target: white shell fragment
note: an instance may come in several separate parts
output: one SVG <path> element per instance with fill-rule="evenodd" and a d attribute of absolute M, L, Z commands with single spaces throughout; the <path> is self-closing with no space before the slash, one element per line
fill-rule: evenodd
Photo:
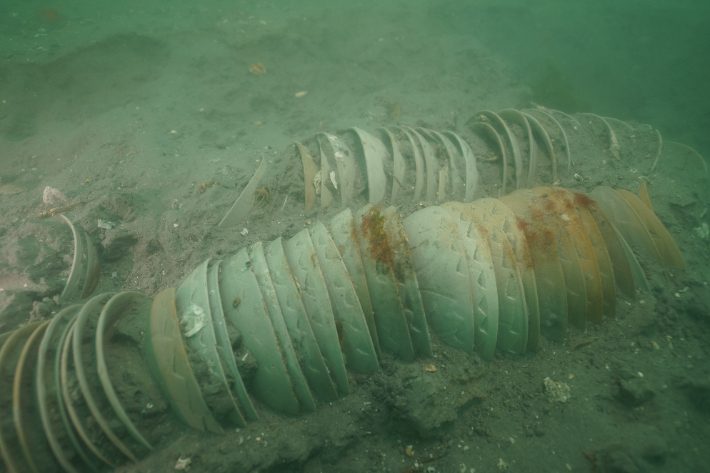
<path fill-rule="evenodd" d="M 44 189 L 43 198 L 43 204 L 50 206 L 55 206 L 61 203 L 66 203 L 67 199 L 65 195 L 60 191 L 54 188 L 48 186 Z"/>
<path fill-rule="evenodd" d="M 547 377 L 543 380 L 545 389 L 546 393 L 547 391 L 548 398 L 550 402 L 559 402 L 563 403 L 567 401 L 571 396 L 570 389 L 566 383 L 553 381 L 551 378 Z"/>
<path fill-rule="evenodd" d="M 322 171 L 319 170 L 315 175 L 313 179 L 313 183 L 315 190 L 315 194 L 320 196 L 321 192 Z"/>
<path fill-rule="evenodd" d="M 190 464 L 191 464 L 191 458 L 185 458 L 179 457 L 175 465 L 174 469 L 177 470 L 186 470 L 188 469 Z"/>
<path fill-rule="evenodd" d="M 336 176 L 334 171 L 331 171 L 329 174 L 331 182 L 336 190 L 337 188 L 338 190 L 338 186 L 335 175 Z"/>
<path fill-rule="evenodd" d="M 185 337 L 189 338 L 197 334 L 205 325 L 205 313 L 203 308 L 196 304 L 192 304 L 181 318 L 181 325 L 183 325 L 185 330 Z"/>
<path fill-rule="evenodd" d="M 98 222 L 97 227 L 109 230 L 115 227 L 117 225 L 113 222 L 101 219 L 98 219 Z"/>

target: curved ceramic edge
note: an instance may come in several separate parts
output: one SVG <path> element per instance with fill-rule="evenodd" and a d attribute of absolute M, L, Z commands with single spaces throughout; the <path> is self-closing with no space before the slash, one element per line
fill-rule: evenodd
<path fill-rule="evenodd" d="M 60 214 L 64 221 L 70 228 L 72 232 L 74 243 L 74 254 L 72 267 L 63 291 L 60 297 L 63 300 L 69 301 L 79 299 L 84 288 L 79 287 L 85 272 L 86 264 L 85 257 L 86 259 L 85 245 L 86 241 L 83 236 L 68 218 L 64 215 Z"/>
<path fill-rule="evenodd" d="M 337 136 L 322 132 L 315 135 L 318 136 L 323 136 L 327 139 L 333 153 L 333 159 L 335 160 L 338 177 L 338 183 L 342 205 L 349 206 L 352 201 L 354 191 L 354 187 L 358 173 L 358 166 L 353 153 L 342 141 L 338 140 Z M 319 141 L 321 148 L 323 143 Z"/>
<path fill-rule="evenodd" d="M 515 175 L 516 189 L 519 189 L 523 183 L 523 176 L 524 172 L 521 155 L 517 139 L 505 122 L 497 113 L 489 110 L 483 110 L 478 113 L 478 117 L 483 116 L 493 123 L 497 123 L 503 130 L 511 146 L 513 156 L 515 165 Z"/>
<path fill-rule="evenodd" d="M 577 128 L 573 128 L 576 132 L 581 126 L 580 122 L 570 115 L 564 112 L 554 109 L 546 108 L 545 110 L 551 114 L 558 114 L 564 117 L 575 124 L 576 124 Z M 628 125 L 630 129 L 631 128 L 628 124 L 627 127 Z M 633 132 L 633 129 L 630 130 Z"/>
<path fill-rule="evenodd" d="M 475 121 L 468 125 L 473 132 L 478 132 L 486 135 L 495 142 L 499 149 L 502 157 L 501 186 L 499 195 L 503 195 L 507 194 L 508 169 L 508 158 L 505 146 L 503 140 L 497 130 L 488 123 L 480 121 Z"/>
<path fill-rule="evenodd" d="M 528 139 L 529 154 L 527 184 L 529 186 L 533 185 L 534 178 L 537 167 L 537 149 L 536 144 L 530 125 L 524 115 L 518 109 L 503 109 L 498 112 L 498 115 L 502 118 L 520 126 Z"/>
<path fill-rule="evenodd" d="M 601 280 L 603 299 L 603 315 L 610 317 L 614 317 L 616 312 L 616 285 L 614 273 L 608 250 L 606 246 L 605 240 L 592 215 L 590 209 L 594 206 L 594 202 L 585 195 L 565 190 L 569 203 L 575 205 L 577 212 L 580 217 L 583 226 L 589 238 L 595 254 Z M 600 317 L 596 320 L 591 320 L 599 324 L 602 320 L 600 313 Z"/>
<path fill-rule="evenodd" d="M 650 285 L 642 268 L 632 249 L 616 227 L 612 227 L 620 242 L 626 258 L 629 262 L 635 286 L 648 293 L 651 292 Z"/>
<path fill-rule="evenodd" d="M 542 141 L 544 149 L 545 149 L 551 162 L 552 172 L 552 182 L 557 182 L 557 168 L 555 154 L 553 146 L 548 133 L 536 118 L 529 114 L 524 112 L 521 112 L 531 126 L 531 129 L 538 140 Z"/>
<path fill-rule="evenodd" d="M 309 229 L 311 238 L 326 285 L 332 306 L 334 319 L 341 338 L 341 347 L 345 360 L 346 366 L 356 372 L 373 372 L 379 370 L 379 365 L 374 347 L 364 315 L 351 279 L 339 253 L 325 226 L 318 221 Z"/>
<path fill-rule="evenodd" d="M 707 164 L 702 156 L 697 151 L 690 147 L 684 144 L 668 141 L 664 141 L 664 150 L 668 151 L 673 148 L 678 148 L 678 153 L 687 153 L 695 159 L 695 165 L 700 165 L 704 169 L 705 173 L 705 178 L 706 180 L 710 179 L 710 175 Z"/>
<path fill-rule="evenodd" d="M 368 203 L 375 205 L 383 201 L 385 197 L 387 184 L 383 166 L 384 161 L 388 153 L 381 141 L 362 129 L 355 127 L 345 130 L 354 132 L 357 136 L 363 152 L 361 167 L 366 170 L 368 194 Z"/>
<path fill-rule="evenodd" d="M 158 293 L 152 302 L 149 327 L 145 337 L 147 361 L 154 379 L 157 381 L 176 414 L 188 425 L 198 430 L 223 434 L 224 432 L 203 398 L 201 389 L 193 373 L 182 339 L 175 303 L 175 288 L 168 288 Z"/>
<path fill-rule="evenodd" d="M 529 248 L 525 236 L 518 223 L 514 214 L 503 202 L 499 200 L 500 204 L 495 204 L 491 202 L 490 211 L 492 218 L 490 223 L 497 223 L 501 232 L 505 235 L 513 250 L 519 268 L 525 296 L 528 320 L 528 335 L 527 350 L 535 352 L 539 347 L 540 322 L 539 301 L 536 279 Z"/>
<path fill-rule="evenodd" d="M 484 198 L 468 204 L 464 211 L 464 217 L 472 222 L 477 226 L 479 233 L 486 236 L 490 249 L 495 271 L 499 310 L 497 348 L 501 350 L 518 354 L 523 354 L 527 351 L 528 333 L 528 315 L 522 278 L 513 249 L 505 235 L 499 230 L 497 225 L 491 223 L 494 219 L 491 213 L 491 205 L 502 205 L 498 200 L 491 198 Z"/>
<path fill-rule="evenodd" d="M 354 286 L 361 306 L 378 359 L 381 357 L 379 339 L 375 322 L 373 309 L 362 259 L 352 212 L 349 208 L 336 215 L 331 221 L 329 226 L 330 234 L 341 255 L 344 264 Z"/>
<path fill-rule="evenodd" d="M 0 388 L 4 392 L 12 392 L 13 386 L 5 386 L 5 379 L 14 381 L 16 369 L 15 365 L 9 366 L 10 358 L 15 356 L 19 356 L 18 350 L 21 352 L 27 342 L 27 340 L 42 322 L 38 321 L 26 325 L 13 332 L 5 342 L 0 350 Z M 0 453 L 9 471 L 24 471 L 31 465 L 24 463 L 26 460 L 22 454 L 18 429 L 13 417 L 12 422 L 0 422 Z M 9 439 L 14 436 L 18 445 L 17 445 Z M 3 409 L 6 412 L 11 409 Z M 12 402 L 11 396 L 9 401 Z"/>
<path fill-rule="evenodd" d="M 282 241 L 280 237 L 266 245 L 265 257 L 278 302 L 292 343 L 299 356 L 301 368 L 315 396 L 326 402 L 337 400 L 338 396 L 336 388 L 329 373 L 309 320 L 306 314 L 296 282 L 285 255 Z"/>
<path fill-rule="evenodd" d="M 415 168 L 415 182 L 413 200 L 414 202 L 418 201 L 421 197 L 425 182 L 425 173 L 426 173 L 424 161 L 415 137 L 413 135 L 406 127 L 394 127 L 394 129 L 404 133 L 411 148 L 412 154 L 412 159 L 414 160 Z"/>
<path fill-rule="evenodd" d="M 441 145 L 443 145 L 449 157 L 452 179 L 452 197 L 459 199 L 463 197 L 466 194 L 461 192 L 466 183 L 462 178 L 461 172 L 466 170 L 466 163 L 462 153 L 459 153 L 459 148 L 450 141 L 446 135 L 437 131 L 432 130 L 433 135 Z"/>
<path fill-rule="evenodd" d="M 109 375 L 104 351 L 105 335 L 106 330 L 114 324 L 124 313 L 129 304 L 138 299 L 148 300 L 149 298 L 143 294 L 138 292 L 121 292 L 112 297 L 104 306 L 99 316 L 96 331 L 95 347 L 96 351 L 98 375 L 105 393 L 116 415 L 120 420 L 134 439 L 150 450 L 152 450 L 150 443 L 140 434 L 135 426 L 126 413 L 117 396 Z"/>
<path fill-rule="evenodd" d="M 566 155 L 567 161 L 567 171 L 569 174 L 571 167 L 571 153 L 568 138 L 566 133 L 564 129 L 557 119 L 549 113 L 545 111 L 537 109 L 530 109 L 529 111 L 541 114 L 550 120 L 557 127 L 560 132 L 562 139 L 562 145 Z"/>
<path fill-rule="evenodd" d="M 115 294 L 105 293 L 94 297 L 84 304 L 78 315 L 73 329 L 72 342 L 72 351 L 74 359 L 74 368 L 83 397 L 94 419 L 106 436 L 119 451 L 133 462 L 138 462 L 137 457 L 124 443 L 113 430 L 107 418 L 98 406 L 96 396 L 89 384 L 83 358 L 85 354 L 83 350 L 85 328 L 90 317 L 98 315 L 108 301 Z M 87 355 L 96 356 L 95 352 Z"/>
<path fill-rule="evenodd" d="M 380 128 L 379 131 L 385 136 L 386 136 L 390 144 L 393 161 L 392 188 L 390 202 L 396 202 L 400 192 L 404 191 L 403 183 L 405 182 L 406 164 L 399 148 L 398 142 L 392 133 L 387 128 Z"/>
<path fill-rule="evenodd" d="M 12 391 L 13 417 L 18 439 L 25 458 L 34 472 L 40 472 L 34 459 L 38 449 L 47 449 L 48 443 L 44 442 L 45 437 L 43 432 L 36 430 L 36 426 L 31 422 L 26 425 L 29 414 L 24 407 L 35 398 L 34 393 L 23 392 L 27 381 L 31 380 L 33 366 L 27 359 L 32 356 L 32 350 L 37 356 L 38 344 L 51 321 L 47 320 L 38 325 L 30 335 L 22 349 L 16 366 Z M 34 436 L 34 442 L 30 442 L 30 436 Z M 30 389 L 34 384 L 30 382 Z"/>
<path fill-rule="evenodd" d="M 445 131 L 441 134 L 451 139 L 456 146 L 459 152 L 463 158 L 465 163 L 465 174 L 466 178 L 465 183 L 466 188 L 465 193 L 464 202 L 471 202 L 474 198 L 475 193 L 477 189 L 479 180 L 479 173 L 477 167 L 475 154 L 466 141 L 462 139 L 459 135 L 451 131 Z"/>
<path fill-rule="evenodd" d="M 413 146 L 416 150 L 418 144 L 418 147 L 421 151 L 423 156 L 426 187 L 425 200 L 429 202 L 435 202 L 437 190 L 437 181 L 440 169 L 433 152 L 425 137 L 415 130 L 407 127 L 402 127 L 405 131 L 413 137 Z"/>
<path fill-rule="evenodd" d="M 72 346 L 74 330 L 79 314 L 81 310 L 66 327 L 59 341 L 57 354 L 60 358 L 59 367 L 59 376 L 55 375 L 56 378 L 60 379 L 61 391 L 61 402 L 63 402 L 72 424 L 76 430 L 83 443 L 94 455 L 99 460 L 112 468 L 116 467 L 115 463 L 104 456 L 94 443 L 91 438 L 92 437 L 84 424 L 75 404 L 78 399 L 72 398 L 70 382 L 75 385 L 76 377 L 69 379 L 69 361 L 74 359 L 70 354 Z"/>
<path fill-rule="evenodd" d="M 63 404 L 57 400 L 58 388 L 55 384 L 54 372 L 50 369 L 52 365 L 47 358 L 48 354 L 57 347 L 57 340 L 61 334 L 60 331 L 73 321 L 82 306 L 77 304 L 67 307 L 54 315 L 39 346 L 36 374 L 38 408 L 45 434 L 56 459 L 65 470 L 72 473 L 76 473 L 88 467 L 98 468 L 96 464 L 91 464 L 89 458 L 80 446 L 75 434 L 68 421 Z M 85 463 L 74 465 L 79 460 Z M 71 446 L 67 444 L 66 436 Z"/>
<path fill-rule="evenodd" d="M 100 266 L 97 252 L 88 235 L 82 227 L 76 226 L 64 215 L 60 214 L 72 232 L 74 243 L 74 256 L 71 270 L 64 288 L 60 297 L 62 300 L 69 301 L 89 297 L 98 284 L 100 276 Z"/>
<path fill-rule="evenodd" d="M 592 203 L 588 205 L 588 209 L 601 233 L 608 251 L 614 273 L 615 281 L 623 293 L 628 297 L 632 299 L 636 299 L 636 288 L 630 262 L 615 228 L 595 201 L 591 201 Z"/>
<path fill-rule="evenodd" d="M 607 120 L 600 116 L 595 114 L 589 113 L 580 113 L 580 115 L 588 117 L 592 117 L 602 122 L 607 131 L 609 139 L 609 146 L 608 151 L 616 160 L 620 159 L 619 153 L 620 147 L 614 131 L 610 124 Z M 653 172 L 653 167 L 650 171 Z M 655 161 L 654 166 L 655 168 Z"/>
<path fill-rule="evenodd" d="M 389 207 L 381 214 L 384 219 L 383 227 L 392 256 L 392 268 L 398 291 L 408 326 L 413 348 L 415 355 L 426 357 L 432 356 L 432 349 L 430 335 L 426 315 L 407 237 L 402 224 L 402 220 L 397 211 L 394 207 Z"/>
<path fill-rule="evenodd" d="M 101 466 L 99 462 L 111 464 L 96 448 L 90 441 L 83 425 L 80 424 L 73 404 L 66 397 L 68 392 L 67 385 L 67 366 L 71 342 L 70 337 L 81 307 L 80 305 L 78 312 L 67 321 L 55 343 L 54 375 L 53 382 L 55 387 L 57 404 L 62 421 L 76 450 L 87 464 L 98 470 Z"/>
<path fill-rule="evenodd" d="M 567 296 L 561 262 L 557 250 L 557 233 L 545 225 L 539 197 L 529 189 L 521 189 L 499 199 L 515 214 L 518 227 L 522 229 L 529 247 L 535 274 L 538 296 L 540 319 L 540 327 L 545 336 L 557 342 L 562 342 L 565 338 L 568 325 L 567 302 Z"/>
<path fill-rule="evenodd" d="M 359 210 L 354 217 L 354 224 L 368 288 L 372 304 L 377 334 L 381 349 L 391 353 L 401 360 L 407 362 L 414 362 L 414 351 L 404 310 L 398 291 L 398 287 L 391 267 L 376 258 L 379 252 L 387 251 L 386 242 L 380 239 L 384 230 L 384 218 L 378 210 L 369 205 Z M 379 247 L 373 250 L 372 243 Z"/>
<path fill-rule="evenodd" d="M 234 381 L 234 391 L 244 411 L 245 420 L 258 420 L 259 417 L 250 398 L 238 368 L 229 336 L 225 316 L 221 290 L 219 290 L 219 280 L 222 267 L 222 261 L 217 261 L 208 268 L 207 279 L 208 298 L 212 322 L 214 327 L 217 352 L 223 364 L 223 368 L 230 372 Z"/>
<path fill-rule="evenodd" d="M 242 342 L 256 360 L 258 364 L 252 383 L 254 393 L 262 402 L 278 411 L 294 415 L 298 414 L 299 408 L 276 336 L 268 313 L 246 248 L 242 248 L 238 253 L 225 261 L 220 275 L 219 290 L 224 301 L 240 301 L 223 305 L 225 320 L 242 334 Z"/>
<path fill-rule="evenodd" d="M 325 210 L 325 209 L 329 208 L 334 199 L 331 191 L 328 185 L 331 181 L 330 172 L 330 165 L 329 160 L 325 153 L 320 141 L 316 140 L 318 148 L 320 165 L 321 166 L 320 173 L 321 173 L 320 188 L 318 192 L 321 198 L 321 209 Z"/>
<path fill-rule="evenodd" d="M 608 251 L 601 233 L 589 212 L 582 208 L 577 208 L 591 243 L 595 254 L 601 280 L 603 298 L 602 300 L 603 314 L 610 317 L 614 317 L 616 313 L 616 287 L 614 274 Z M 592 321 L 598 324 L 603 320 L 601 316 Z"/>
<path fill-rule="evenodd" d="M 568 317 L 570 322 L 579 328 L 586 328 L 586 321 L 600 322 L 603 316 L 603 287 L 596 256 L 592 243 L 573 202 L 569 201 L 565 189 L 548 187 L 536 187 L 531 190 L 545 200 L 546 216 L 552 218 L 555 226 L 564 228 L 569 236 L 573 249 L 566 248 L 561 256 L 563 270 L 572 270 L 565 273 L 565 280 L 568 293 L 568 302 L 579 304 L 576 311 L 568 307 Z M 571 292 L 580 295 L 586 293 L 584 308 L 578 298 L 574 297 L 570 298 Z M 576 261 L 578 261 L 580 273 L 577 273 Z"/>
<path fill-rule="evenodd" d="M 456 148 L 450 140 L 437 131 L 423 128 L 418 128 L 415 130 L 427 137 L 432 141 L 445 153 L 448 166 L 444 166 L 440 169 L 439 184 L 439 190 L 436 198 L 440 201 L 450 198 L 457 199 L 462 196 L 458 195 L 460 189 L 463 185 L 457 162 L 458 154 Z M 451 180 L 450 187 L 446 181 Z"/>
<path fill-rule="evenodd" d="M 659 262 L 667 268 L 683 270 L 687 268 L 685 261 L 675 241 L 653 210 L 647 206 L 634 194 L 624 189 L 618 189 L 617 191 L 630 205 L 635 210 L 643 224 L 648 230 L 659 252 L 661 259 Z"/>
<path fill-rule="evenodd" d="M 256 242 L 249 250 L 249 257 L 252 263 L 252 268 L 255 275 L 269 316 L 286 364 L 287 369 L 293 384 L 293 390 L 297 399 L 300 412 L 312 412 L 316 408 L 314 400 L 298 361 L 298 355 L 295 350 L 292 342 L 280 307 L 267 264 L 263 246 L 261 242 Z"/>
<path fill-rule="evenodd" d="M 87 259 L 85 279 L 81 297 L 86 298 L 91 295 L 98 285 L 100 277 L 100 268 L 99 257 L 95 247 L 91 241 L 90 237 L 83 228 L 80 227 L 85 239 L 85 245 L 87 253 Z"/>
<path fill-rule="evenodd" d="M 229 412 L 228 419 L 222 419 L 240 426 L 246 426 L 246 422 L 238 407 L 237 400 L 237 395 L 247 396 L 245 401 L 242 396 L 242 402 L 249 401 L 247 393 L 234 393 L 227 380 L 224 369 L 224 362 L 219 355 L 209 302 L 207 282 L 207 270 L 211 260 L 208 259 L 192 272 L 176 290 L 175 303 L 183 335 L 192 348 L 196 350 L 207 364 L 211 375 L 215 376 L 224 388 L 220 395 L 232 408 Z"/>
<path fill-rule="evenodd" d="M 316 191 L 314 181 L 314 179 L 318 171 L 318 169 L 308 151 L 300 142 L 294 142 L 297 150 L 301 157 L 302 164 L 304 169 L 305 204 L 305 211 L 309 211 L 315 202 L 316 198 Z"/>
<path fill-rule="evenodd" d="M 449 202 L 440 206 L 447 211 L 457 225 L 461 237 L 468 268 L 474 314 L 474 346 L 477 353 L 485 360 L 491 360 L 495 351 L 498 334 L 498 320 L 499 316 L 498 297 L 495 273 L 490 249 L 487 240 L 478 230 L 477 226 L 471 221 L 465 218 L 464 213 L 467 204 L 456 202 Z"/>
<path fill-rule="evenodd" d="M 308 230 L 301 231 L 284 244 L 284 251 L 293 275 L 298 283 L 302 302 L 322 354 L 334 382 L 342 394 L 350 393 L 350 389 L 333 313 L 327 289 Z"/>
<path fill-rule="evenodd" d="M 594 199 L 612 224 L 623 238 L 624 242 L 631 248 L 640 248 L 646 251 L 658 261 L 662 261 L 660 253 L 646 227 L 636 212 L 623 196 L 613 189 L 605 186 L 599 186 L 592 191 L 589 196 Z M 647 286 L 647 280 L 644 284 L 645 274 L 643 278 L 636 280 L 637 285 L 644 287 Z M 634 273 L 637 277 L 644 272 L 634 271 Z M 629 259 L 633 269 L 633 260 Z"/>
<path fill-rule="evenodd" d="M 468 266 L 457 224 L 445 210 L 437 206 L 431 206 L 416 212 L 403 220 L 403 226 L 407 235 L 418 282 L 428 322 L 432 329 L 447 345 L 464 350 L 468 355 L 474 351 L 474 315 Z"/>

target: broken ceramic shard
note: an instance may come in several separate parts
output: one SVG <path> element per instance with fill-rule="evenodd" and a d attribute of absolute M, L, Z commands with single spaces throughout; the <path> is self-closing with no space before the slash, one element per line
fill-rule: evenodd
<path fill-rule="evenodd" d="M 244 220 L 254 208 L 256 204 L 255 193 L 261 180 L 266 172 L 267 168 L 266 160 L 262 154 L 262 159 L 258 169 L 233 205 L 217 226 L 230 226 L 239 223 Z"/>

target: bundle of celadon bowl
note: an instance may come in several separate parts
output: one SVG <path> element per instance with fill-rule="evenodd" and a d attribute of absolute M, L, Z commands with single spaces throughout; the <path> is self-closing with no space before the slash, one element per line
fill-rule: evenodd
<path fill-rule="evenodd" d="M 348 372 L 375 373 L 385 352 L 405 363 L 432 356 L 432 335 L 445 344 L 490 360 L 495 349 L 520 354 L 537 349 L 541 335 L 561 341 L 569 325 L 581 328 L 615 315 L 616 287 L 633 299 L 637 287 L 648 289 L 647 280 L 631 248 L 654 257 L 665 270 L 686 266 L 675 243 L 652 210 L 643 187 L 640 196 L 599 186 L 589 197 L 552 186 L 518 190 L 500 199 L 485 198 L 470 203 L 450 202 L 421 209 L 402 219 L 394 209 L 368 205 L 354 213 L 347 208 L 326 224 L 318 223 L 289 239 L 255 244 L 223 260 L 206 260 L 177 287 L 164 290 L 153 299 L 136 292 L 96 295 L 83 304 L 66 307 L 50 321 L 30 323 L 11 334 L 0 351 L 0 451 L 9 471 L 97 471 L 148 455 L 161 433 L 169 405 L 180 420 L 197 429 L 218 432 L 258 420 L 259 403 L 290 416 L 308 412 L 351 392 Z"/>
<path fill-rule="evenodd" d="M 310 210 L 319 198 L 322 209 L 364 204 L 438 202 L 450 200 L 469 202 L 486 195 L 503 196 L 514 190 L 544 185 L 575 185 L 586 178 L 574 173 L 574 163 L 590 160 L 616 167 L 623 166 L 625 159 L 644 156 L 649 158 L 647 169 L 639 169 L 641 175 L 653 173 L 657 168 L 662 151 L 693 156 L 688 165 L 698 167 L 698 173 L 708 176 L 707 165 L 699 154 L 685 145 L 662 141 L 660 132 L 647 125 L 630 124 L 616 119 L 585 113 L 572 116 L 559 111 L 539 107 L 530 109 L 506 109 L 496 112 L 485 110 L 476 113 L 466 123 L 460 133 L 402 126 L 384 127 L 371 132 L 355 127 L 341 130 L 334 134 L 322 132 L 295 144 L 296 153 L 303 165 L 305 192 L 305 210 Z"/>
<path fill-rule="evenodd" d="M 582 329 L 588 321 L 599 323 L 616 312 L 616 285 L 629 297 L 635 297 L 637 286 L 648 290 L 648 282 L 629 244 L 654 257 L 666 270 L 686 267 L 676 244 L 648 206 L 634 194 L 601 186 L 592 193 L 599 201 L 560 188 L 540 187 L 516 191 L 502 199 L 481 199 L 471 203 L 450 202 L 420 210 L 402 220 L 394 208 L 365 207 L 354 214 L 347 208 L 325 225 L 319 222 L 290 239 L 252 245 L 226 260 L 207 260 L 176 289 L 166 290 L 154 300 L 151 325 L 155 362 L 170 402 L 184 420 L 197 428 L 218 431 L 226 424 L 242 425 L 258 418 L 254 399 L 280 412 L 293 415 L 314 410 L 319 402 L 330 402 L 350 392 L 347 370 L 366 373 L 377 371 L 382 351 L 406 362 L 431 356 L 431 333 L 446 344 L 490 360 L 495 349 L 519 354 L 537 350 L 540 334 L 561 341 L 569 324 Z M 222 385 L 221 398 L 210 401 L 220 406 L 219 416 L 202 398 L 200 382 L 192 381 L 186 390 L 184 380 L 189 370 L 186 355 L 193 351 L 209 368 L 209 374 Z M 180 370 L 175 370 L 177 358 L 183 357 Z"/>

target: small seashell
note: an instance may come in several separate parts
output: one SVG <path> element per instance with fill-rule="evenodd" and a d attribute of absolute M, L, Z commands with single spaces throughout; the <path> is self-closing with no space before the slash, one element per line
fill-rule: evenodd
<path fill-rule="evenodd" d="M 43 204 L 50 206 L 55 206 L 61 203 L 67 202 L 66 196 L 60 191 L 54 188 L 48 186 L 44 189 L 43 198 Z"/>

